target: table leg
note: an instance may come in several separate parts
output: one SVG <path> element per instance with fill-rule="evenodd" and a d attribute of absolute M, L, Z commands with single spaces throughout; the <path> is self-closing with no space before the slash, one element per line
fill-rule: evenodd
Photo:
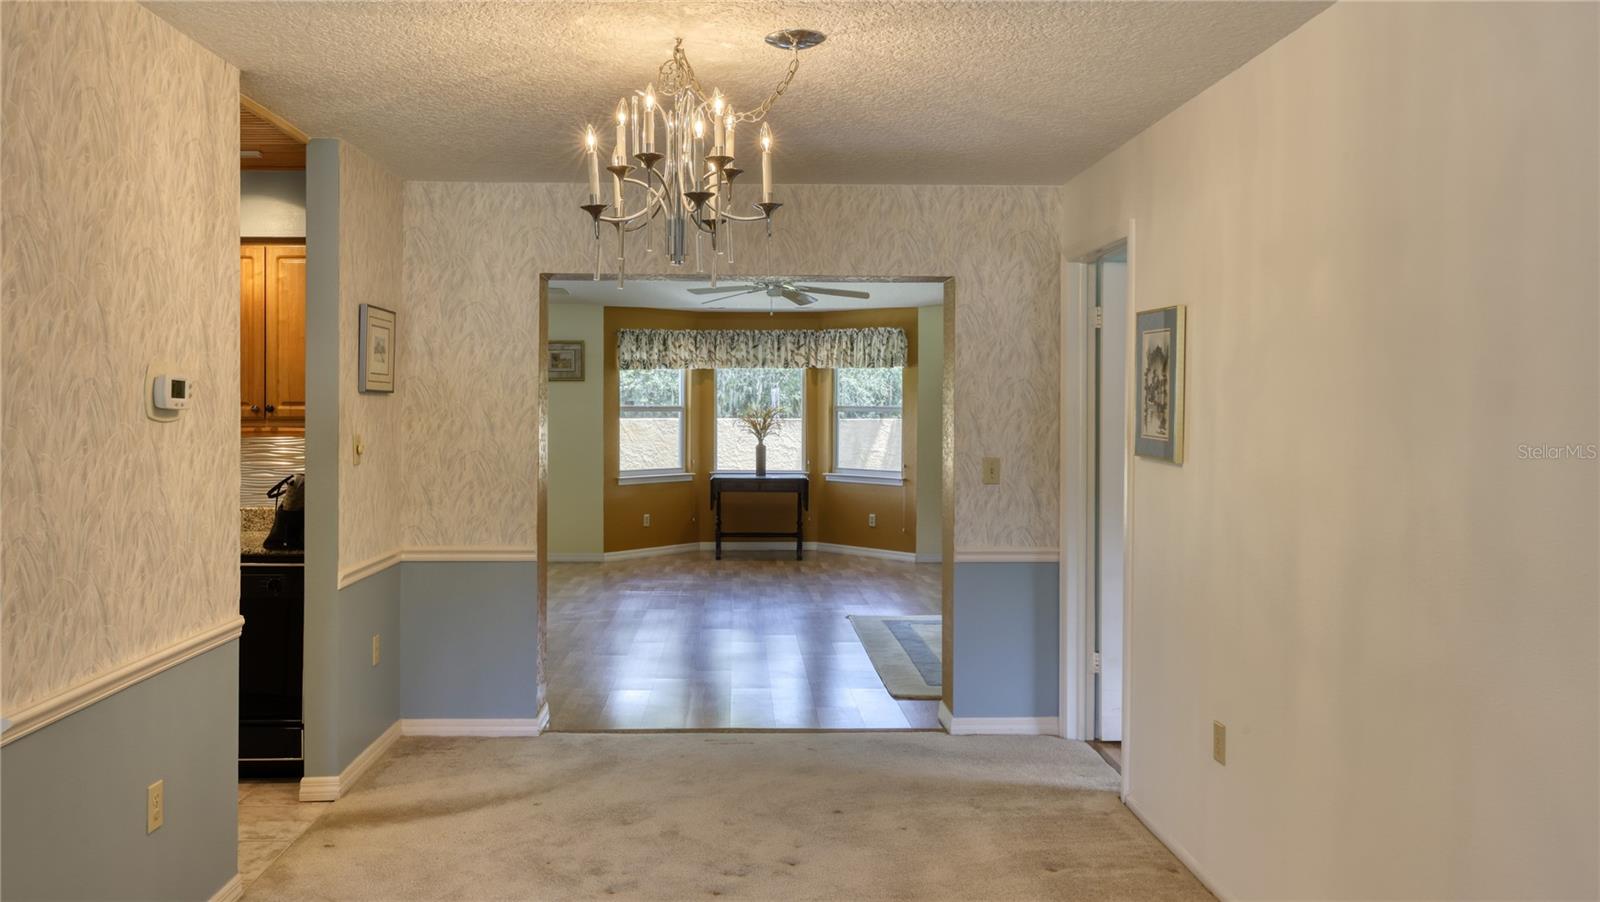
<path fill-rule="evenodd" d="M 799 561 L 803 559 L 802 555 L 803 541 L 803 496 L 798 492 L 796 493 L 797 505 L 796 510 L 797 514 L 796 529 L 796 560 Z"/>
<path fill-rule="evenodd" d="M 715 545 L 715 560 L 722 560 L 722 497 L 719 492 L 715 500 L 715 527 L 714 531 Z"/>

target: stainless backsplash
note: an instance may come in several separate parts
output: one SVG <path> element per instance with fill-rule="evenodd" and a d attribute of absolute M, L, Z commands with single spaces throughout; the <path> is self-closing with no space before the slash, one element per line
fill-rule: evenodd
<path fill-rule="evenodd" d="M 242 435 L 241 440 L 241 507 L 255 507 L 272 506 L 274 502 L 266 497 L 266 491 L 286 475 L 305 472 L 305 436 L 284 436 Z"/>

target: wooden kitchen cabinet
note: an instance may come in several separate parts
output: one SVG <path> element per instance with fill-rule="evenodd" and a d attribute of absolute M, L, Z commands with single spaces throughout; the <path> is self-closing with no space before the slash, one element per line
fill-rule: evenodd
<path fill-rule="evenodd" d="M 241 245 L 241 426 L 245 432 L 302 433 L 305 417 L 305 330 L 306 316 L 305 249 L 304 245 Z"/>

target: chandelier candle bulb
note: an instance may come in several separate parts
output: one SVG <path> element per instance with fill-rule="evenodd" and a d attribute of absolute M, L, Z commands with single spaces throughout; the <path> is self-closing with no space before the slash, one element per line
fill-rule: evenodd
<path fill-rule="evenodd" d="M 760 141 L 762 149 L 762 203 L 772 203 L 772 187 L 773 183 L 772 166 L 772 134 L 768 125 L 763 123 L 761 131 Z"/>
<path fill-rule="evenodd" d="M 656 125 L 654 112 L 655 106 L 655 96 L 653 82 L 647 88 L 645 99 L 645 117 L 646 121 L 643 133 L 644 147 L 645 152 L 655 152 L 655 137 Z"/>
<path fill-rule="evenodd" d="M 586 148 L 588 157 L 589 171 L 590 195 L 591 203 L 598 203 L 599 191 L 599 173 L 597 150 L 597 141 L 594 129 L 592 125 L 587 128 L 586 135 Z"/>
<path fill-rule="evenodd" d="M 736 117 L 730 107 L 725 119 L 724 155 L 730 158 L 736 157 L 735 146 Z"/>
<path fill-rule="evenodd" d="M 627 116 L 627 109 L 625 100 L 619 100 L 616 110 L 616 143 L 617 151 L 625 162 L 627 154 L 627 136 L 626 132 Z"/>

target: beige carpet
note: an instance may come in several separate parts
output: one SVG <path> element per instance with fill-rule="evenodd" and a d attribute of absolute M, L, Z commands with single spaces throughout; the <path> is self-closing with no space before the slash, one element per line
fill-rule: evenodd
<path fill-rule="evenodd" d="M 338 801 L 250 887 L 247 899 L 571 899 L 613 896 L 637 899 L 1210 899 L 1200 883 L 1118 802 L 1115 773 L 1087 745 L 1042 737 L 957 737 L 928 733 L 551 734 L 529 739 L 403 739 L 349 795 Z"/>
<path fill-rule="evenodd" d="M 881 616 L 849 615 L 848 617 L 886 690 L 895 699 L 938 699 L 942 697 L 942 619 L 941 615 L 921 616 Z"/>

